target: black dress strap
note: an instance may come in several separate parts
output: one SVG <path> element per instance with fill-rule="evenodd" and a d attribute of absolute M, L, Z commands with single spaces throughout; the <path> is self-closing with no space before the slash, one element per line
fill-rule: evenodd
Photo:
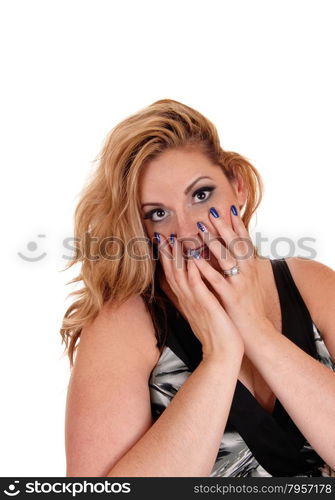
<path fill-rule="evenodd" d="M 273 476 L 293 476 L 299 474 L 320 475 L 316 468 L 325 463 L 313 449 L 303 454 L 301 450 L 306 440 L 277 398 L 272 414 L 268 413 L 245 386 L 238 379 L 236 386 L 227 423 L 227 428 L 233 428 L 238 431 L 259 463 Z M 293 280 L 285 259 L 270 260 L 280 301 L 282 320 L 282 333 L 307 353 L 317 359 L 317 353 L 313 338 L 312 321 L 308 310 Z M 189 324 L 169 301 L 168 310 L 168 332 L 166 344 L 187 365 L 191 372 L 197 367 L 202 359 L 202 347 L 200 342 L 193 332 Z"/>
<path fill-rule="evenodd" d="M 279 296 L 282 316 L 282 332 L 302 349 L 317 359 L 317 352 L 313 336 L 313 325 L 311 316 L 307 307 L 294 281 L 286 261 L 283 257 L 282 259 L 270 260 Z"/>

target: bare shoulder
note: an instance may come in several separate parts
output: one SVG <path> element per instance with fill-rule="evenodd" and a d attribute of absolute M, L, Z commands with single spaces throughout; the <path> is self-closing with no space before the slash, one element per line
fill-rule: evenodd
<path fill-rule="evenodd" d="M 332 291 L 335 285 L 335 271 L 328 266 L 318 261 L 297 257 L 293 257 L 285 259 L 290 270 L 292 276 L 299 290 L 302 294 L 307 306 L 313 308 L 320 307 L 320 302 L 321 298 L 325 298 L 325 294 Z"/>
<path fill-rule="evenodd" d="M 129 351 L 133 350 L 142 356 L 140 359 L 147 361 L 149 368 L 155 365 L 159 356 L 159 350 L 156 344 L 156 338 L 155 331 L 151 316 L 147 308 L 143 298 L 139 295 L 135 295 L 126 300 L 122 305 L 115 307 L 111 302 L 106 302 L 94 321 L 82 329 L 80 341 L 83 351 L 85 343 L 90 343 L 90 349 L 99 349 L 102 343 L 106 349 L 107 347 L 115 351 L 116 345 L 119 350 L 128 349 Z M 80 343 L 78 350 L 80 352 Z"/>
<path fill-rule="evenodd" d="M 291 271 L 292 268 L 294 272 L 308 272 L 309 274 L 316 273 L 320 273 L 324 274 L 324 276 L 328 275 L 329 277 L 334 276 L 335 273 L 333 269 L 326 265 L 318 261 L 311 259 L 299 257 L 289 257 L 285 259 Z"/>
<path fill-rule="evenodd" d="M 286 258 L 286 261 L 294 281 L 309 311 L 314 322 L 319 329 L 323 336 L 328 349 L 335 360 L 335 324 L 334 320 L 335 310 L 335 273 L 333 269 L 323 263 L 313 260 L 298 257 Z"/>

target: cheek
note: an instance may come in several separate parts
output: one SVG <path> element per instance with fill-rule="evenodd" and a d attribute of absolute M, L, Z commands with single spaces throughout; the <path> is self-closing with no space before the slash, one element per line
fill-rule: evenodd
<path fill-rule="evenodd" d="M 207 202 L 204 208 L 208 212 L 210 217 L 211 217 L 209 210 L 211 207 L 215 208 L 221 218 L 226 218 L 227 216 L 230 205 L 229 204 L 229 200 L 227 196 L 223 196 L 219 194 L 215 196 L 210 198 Z"/>

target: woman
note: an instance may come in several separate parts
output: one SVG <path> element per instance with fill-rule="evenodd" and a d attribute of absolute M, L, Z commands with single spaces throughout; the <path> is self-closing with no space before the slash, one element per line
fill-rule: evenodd
<path fill-rule="evenodd" d="M 61 330 L 68 352 L 72 369 L 66 409 L 67 476 L 330 476 L 335 468 L 335 389 L 334 272 L 322 263 L 296 258 L 269 260 L 259 255 L 249 236 L 248 225 L 261 200 L 263 183 L 257 171 L 242 155 L 222 150 L 215 126 L 197 111 L 179 102 L 166 99 L 156 102 L 119 123 L 107 137 L 98 161 L 98 167 L 83 190 L 75 214 L 76 255 L 69 265 L 81 262 L 81 273 L 71 282 L 83 280 L 84 288 L 72 293 L 79 296 L 66 312 Z"/>

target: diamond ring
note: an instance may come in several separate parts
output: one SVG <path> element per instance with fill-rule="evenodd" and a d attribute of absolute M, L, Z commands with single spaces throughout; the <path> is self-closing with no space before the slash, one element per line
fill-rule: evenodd
<path fill-rule="evenodd" d="M 239 273 L 240 271 L 240 269 L 238 265 L 236 265 L 231 268 L 227 270 L 223 270 L 223 274 L 226 276 L 233 276 Z"/>

